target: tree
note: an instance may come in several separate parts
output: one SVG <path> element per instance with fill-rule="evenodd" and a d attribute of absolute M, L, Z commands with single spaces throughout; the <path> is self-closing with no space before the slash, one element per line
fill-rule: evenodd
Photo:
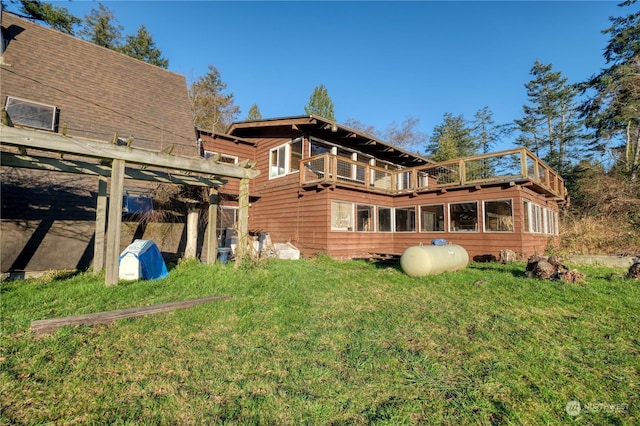
<path fill-rule="evenodd" d="M 487 106 L 486 106 L 476 112 L 474 116 L 474 120 L 472 122 L 472 134 L 476 140 L 478 145 L 481 149 L 481 153 L 485 154 L 489 153 L 490 148 L 499 141 L 499 130 L 493 119 L 493 114 Z"/>
<path fill-rule="evenodd" d="M 581 108 L 587 126 L 595 131 L 596 144 L 592 147 L 601 152 L 611 148 L 618 163 L 632 182 L 637 181 L 640 167 L 640 12 L 636 11 L 624 17 L 610 18 L 612 25 L 602 32 L 611 36 L 604 53 L 605 61 L 609 66 L 580 86 L 583 93 L 590 91 L 594 93 L 582 104 Z M 629 0 L 619 5 L 625 7 L 635 4 L 635 0 Z M 618 145 L 610 145 L 619 141 L 623 142 Z"/>
<path fill-rule="evenodd" d="M 382 139 L 380 132 L 372 125 L 368 125 L 354 118 L 350 117 L 343 122 L 345 126 L 362 133 Z"/>
<path fill-rule="evenodd" d="M 419 118 L 411 117 L 406 117 L 404 121 L 399 126 L 396 122 L 392 122 L 386 129 L 383 135 L 384 140 L 396 146 L 403 147 L 418 147 L 423 145 L 427 140 L 427 135 L 416 128 L 420 122 Z"/>
<path fill-rule="evenodd" d="M 249 121 L 257 121 L 262 119 L 262 116 L 257 104 L 253 104 L 249 110 L 246 120 Z"/>
<path fill-rule="evenodd" d="M 313 91 L 308 103 L 304 108 L 305 114 L 310 115 L 317 115 L 329 120 L 335 121 L 334 106 L 326 88 L 323 84 L 315 87 Z"/>
<path fill-rule="evenodd" d="M 443 123 L 434 127 L 433 133 L 427 146 L 427 154 L 435 161 L 444 161 L 462 157 L 471 156 L 477 153 L 478 144 L 472 134 L 472 130 L 462 115 L 454 116 L 450 113 L 445 113 Z"/>
<path fill-rule="evenodd" d="M 106 7 L 102 3 L 98 3 L 98 9 L 92 8 L 90 14 L 84 17 L 84 24 L 79 33 L 84 39 L 98 45 L 114 50 L 119 48 L 122 37 L 121 32 L 123 28 L 118 24 L 113 12 Z"/>
<path fill-rule="evenodd" d="M 576 160 L 573 150 L 583 138 L 580 132 L 581 124 L 575 102 L 577 91 L 574 86 L 567 84 L 567 79 L 559 72 L 552 71 L 552 64 L 546 65 L 536 60 L 530 72 L 534 78 L 525 84 L 530 105 L 523 105 L 523 117 L 514 121 L 516 128 L 519 132 L 517 143 L 531 150 L 561 174 L 565 171 L 572 158 Z"/>
<path fill-rule="evenodd" d="M 221 79 L 220 72 L 212 65 L 208 66 L 209 71 L 206 75 L 201 77 L 190 86 L 189 93 L 195 125 L 200 128 L 214 132 L 224 132 L 228 126 L 234 121 L 240 112 L 239 107 L 234 104 L 233 93 L 223 93 L 227 86 Z"/>
<path fill-rule="evenodd" d="M 162 53 L 155 45 L 155 43 L 144 25 L 140 26 L 136 35 L 130 35 L 126 37 L 125 44 L 117 49 L 120 52 L 132 57 L 162 68 L 168 68 L 169 60 L 161 57 Z"/>
<path fill-rule="evenodd" d="M 66 8 L 53 5 L 49 3 L 36 0 L 20 0 L 21 8 L 21 13 L 23 13 L 25 18 L 40 21 L 46 23 L 56 30 L 72 35 L 74 34 L 74 26 L 80 23 L 80 19 L 68 12 Z"/>

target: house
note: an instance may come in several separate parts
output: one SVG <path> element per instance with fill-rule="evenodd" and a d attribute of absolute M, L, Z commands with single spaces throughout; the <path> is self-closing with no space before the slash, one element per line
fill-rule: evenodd
<path fill-rule="evenodd" d="M 510 249 L 521 255 L 541 254 L 550 246 L 558 243 L 558 209 L 567 196 L 563 181 L 558 174 L 524 148 L 437 163 L 335 122 L 317 116 L 297 116 L 233 123 L 224 136 L 201 132 L 203 156 L 217 155 L 232 162 L 240 158 L 252 158 L 263 172 L 250 185 L 249 229 L 258 232 L 268 232 L 273 242 L 291 242 L 305 255 L 324 253 L 337 258 L 369 257 L 371 253 L 400 254 L 408 247 L 441 239 L 463 246 L 474 259 L 498 257 L 501 250 Z M 236 187 L 223 186 L 218 189 L 224 199 L 220 204 L 229 210 L 227 228 L 233 223 Z"/>
<path fill-rule="evenodd" d="M 4 11 L 1 15 L 3 47 L 0 59 L 0 98 L 3 108 L 1 179 L 2 203 L 0 229 L 1 235 L 0 260 L 2 272 L 40 271 L 52 269 L 86 269 L 93 261 L 96 236 L 96 206 L 99 190 L 98 176 L 7 166 L 9 158 L 17 153 L 53 157 L 46 163 L 50 170 L 68 166 L 78 172 L 80 163 L 93 170 L 109 161 L 94 158 L 89 162 L 67 154 L 53 154 L 22 147 L 18 149 L 6 143 L 10 125 L 43 137 L 63 136 L 76 141 L 96 141 L 160 153 L 171 153 L 171 158 L 191 158 L 205 164 L 201 158 L 184 76 L 171 72 L 88 42 L 30 22 Z M 179 255 L 185 250 L 186 229 L 183 216 L 177 223 L 151 223 L 145 227 L 136 222 L 124 223 L 120 249 L 124 248 L 136 238 L 154 239 L 165 255 Z M 124 185 L 125 201 L 124 219 L 150 205 L 148 196 L 153 196 L 162 184 L 127 178 Z M 163 176 L 167 182 L 174 178 L 173 174 L 160 175 L 154 171 L 154 176 Z M 151 169 L 142 171 L 147 175 L 152 175 Z"/>

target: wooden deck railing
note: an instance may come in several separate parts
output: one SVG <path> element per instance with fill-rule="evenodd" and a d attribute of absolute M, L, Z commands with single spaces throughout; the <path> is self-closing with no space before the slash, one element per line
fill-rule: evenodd
<path fill-rule="evenodd" d="M 531 181 L 553 196 L 563 199 L 567 196 L 563 180 L 556 172 L 525 148 L 520 148 L 489 154 L 481 155 L 398 170 L 391 170 L 362 163 L 327 153 L 302 160 L 300 164 L 300 184 L 304 186 L 327 183 L 392 194 L 398 194 L 459 186 L 477 185 L 524 180 Z"/>

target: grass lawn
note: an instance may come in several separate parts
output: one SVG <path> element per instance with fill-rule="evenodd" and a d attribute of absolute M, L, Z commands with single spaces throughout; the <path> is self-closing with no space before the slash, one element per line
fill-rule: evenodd
<path fill-rule="evenodd" d="M 472 264 L 464 271 L 421 278 L 409 278 L 398 269 L 357 261 L 339 262 L 323 257 L 315 260 L 273 261 L 234 270 L 233 264 L 209 266 L 193 263 L 180 264 L 164 280 L 132 282 L 106 288 L 101 277 L 82 274 L 66 279 L 44 279 L 1 283 L 0 424 L 391 424 L 638 424 L 640 420 L 640 325 L 640 282 L 624 279 L 624 271 L 592 267 L 578 268 L 588 276 L 584 285 L 526 279 L 523 264 Z M 47 336 L 35 337 L 29 329 L 31 321 L 210 296 L 231 295 L 229 300 L 213 302 L 178 311 L 91 327 L 65 327 Z M 581 410 L 567 414 L 568 402 L 579 401 Z"/>

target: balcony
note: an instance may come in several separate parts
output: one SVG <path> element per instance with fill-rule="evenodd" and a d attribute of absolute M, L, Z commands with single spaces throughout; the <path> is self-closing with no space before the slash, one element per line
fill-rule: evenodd
<path fill-rule="evenodd" d="M 307 187 L 318 185 L 335 185 L 374 192 L 396 195 L 446 189 L 455 187 L 474 186 L 502 183 L 520 183 L 532 185 L 535 190 L 562 201 L 567 195 L 563 179 L 525 147 L 511 150 L 430 164 L 422 166 L 397 170 L 391 170 L 362 163 L 327 153 L 302 160 L 300 164 L 300 186 Z"/>

